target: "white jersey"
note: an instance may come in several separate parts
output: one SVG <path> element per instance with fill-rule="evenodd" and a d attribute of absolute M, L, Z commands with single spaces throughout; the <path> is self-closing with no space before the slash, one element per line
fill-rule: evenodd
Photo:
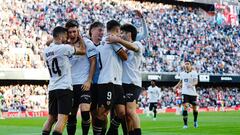
<path fill-rule="evenodd" d="M 190 95 L 193 96 L 197 96 L 197 94 L 195 86 L 191 85 L 193 84 L 193 80 L 196 79 L 198 79 L 198 75 L 196 71 L 192 71 L 188 73 L 186 72 L 181 72 L 180 75 L 180 80 L 182 80 L 182 94 Z"/>
<path fill-rule="evenodd" d="M 148 99 L 149 97 L 148 102 L 153 103 L 159 102 L 157 101 L 161 99 L 161 89 L 159 87 L 155 86 L 156 87 L 149 86 L 147 91 L 148 95 Z"/>
<path fill-rule="evenodd" d="M 105 40 L 103 40 L 102 44 L 98 47 L 99 55 L 99 67 L 100 71 L 98 79 L 98 84 L 102 84 L 111 83 L 119 85 L 122 85 L 122 61 L 120 57 L 118 56 L 117 52 L 122 49 L 121 45 L 117 44 L 107 44 Z"/>
<path fill-rule="evenodd" d="M 75 49 L 72 46 L 65 44 L 56 45 L 55 43 L 51 43 L 49 47 L 47 47 L 44 51 L 44 56 L 46 64 L 48 67 L 48 68 L 50 75 L 50 79 L 49 83 L 48 88 L 49 91 L 59 89 L 68 89 L 72 90 L 71 68 L 71 64 L 69 60 L 69 56 L 70 57 L 75 53 Z"/>
<path fill-rule="evenodd" d="M 74 55 L 71 59 L 70 57 L 70 61 L 72 65 L 71 72 L 72 70 L 72 77 L 73 85 L 82 84 L 84 84 L 87 80 L 89 75 L 90 65 L 89 58 L 96 56 L 96 48 L 92 41 L 87 38 L 83 38 L 86 48 L 86 55 Z"/>
<path fill-rule="evenodd" d="M 138 41 L 135 41 L 134 43 L 139 49 L 138 53 L 131 50 L 128 50 L 127 52 L 128 56 L 128 60 L 123 62 L 123 83 L 128 84 L 133 84 L 140 87 L 142 86 L 142 79 L 140 70 L 140 66 L 142 59 L 142 52 L 143 48 L 142 44 Z"/>

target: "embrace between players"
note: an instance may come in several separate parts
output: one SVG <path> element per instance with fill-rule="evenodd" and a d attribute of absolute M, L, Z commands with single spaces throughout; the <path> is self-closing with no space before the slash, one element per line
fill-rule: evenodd
<path fill-rule="evenodd" d="M 69 20 L 64 27 L 59 26 L 54 28 L 52 34 L 54 39 L 48 43 L 49 45 L 44 51 L 44 56 L 46 64 L 49 70 L 50 78 L 48 89 L 49 93 L 49 115 L 43 127 L 42 135 L 49 135 L 54 124 L 52 135 L 62 135 L 63 131 L 66 125 L 68 135 L 75 135 L 77 122 L 77 114 L 79 107 L 81 112 L 81 117 L 82 135 L 88 135 L 90 125 L 92 122 L 93 131 L 94 135 L 117 135 L 119 125 L 122 124 L 124 134 L 137 135 L 141 135 L 140 120 L 136 112 L 137 102 L 141 89 L 142 82 L 139 68 L 141 63 L 143 46 L 139 41 L 148 36 L 145 22 L 140 12 L 136 10 L 136 15 L 141 18 L 143 26 L 143 34 L 138 34 L 136 29 L 133 25 L 129 24 L 120 25 L 118 21 L 112 20 L 107 22 L 106 27 L 106 34 L 104 35 L 105 27 L 103 23 L 99 22 L 95 22 L 89 26 L 89 38 L 80 36 L 79 25 L 76 20 Z M 107 131 L 107 116 L 111 110 L 111 125 Z M 90 113 L 92 117 L 90 119 Z"/>

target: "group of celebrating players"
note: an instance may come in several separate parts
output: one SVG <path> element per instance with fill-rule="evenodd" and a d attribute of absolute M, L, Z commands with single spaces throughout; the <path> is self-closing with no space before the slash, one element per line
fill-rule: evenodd
<path fill-rule="evenodd" d="M 137 100 L 141 90 L 141 74 L 139 68 L 141 63 L 143 46 L 139 41 L 147 35 L 145 22 L 140 12 L 136 10 L 136 13 L 142 20 L 144 28 L 142 34 L 138 34 L 136 27 L 130 24 L 120 25 L 119 21 L 113 20 L 108 21 L 106 25 L 106 34 L 104 34 L 105 28 L 104 24 L 100 22 L 95 22 L 89 26 L 89 37 L 81 37 L 79 29 L 79 23 L 75 20 L 70 20 L 66 22 L 65 27 L 58 26 L 54 28 L 52 33 L 53 39 L 46 44 L 50 45 L 44 51 L 44 59 L 49 70 L 50 78 L 48 89 L 49 91 L 49 115 L 43 127 L 42 135 L 49 135 L 54 123 L 53 135 L 61 135 L 66 125 L 68 135 L 74 135 L 76 131 L 78 109 L 80 108 L 82 121 L 81 123 L 83 135 L 88 135 L 90 125 L 92 122 L 93 131 L 94 135 L 105 135 L 103 134 L 113 135 L 118 134 L 118 128 L 121 122 L 125 134 L 141 135 L 140 121 L 138 115 L 136 114 Z M 107 116 L 111 110 L 111 117 L 110 126 L 107 132 Z M 90 119 L 90 113 L 92 118 Z"/>
<path fill-rule="evenodd" d="M 44 58 L 50 74 L 50 79 L 48 88 L 49 94 L 49 115 L 43 127 L 42 135 L 49 135 L 54 124 L 53 135 L 62 135 L 63 131 L 66 125 L 68 135 L 75 135 L 77 126 L 77 113 L 80 107 L 81 117 L 82 135 L 88 135 L 89 129 L 91 122 L 94 135 L 117 135 L 119 125 L 122 124 L 124 135 L 141 135 L 140 120 L 136 112 L 137 104 L 137 100 L 141 91 L 141 87 L 142 83 L 140 70 L 139 68 L 141 63 L 143 47 L 139 41 L 147 37 L 147 28 L 143 17 L 139 11 L 135 11 L 137 16 L 140 17 L 143 25 L 143 33 L 138 33 L 136 27 L 131 24 L 125 24 L 121 25 L 117 20 L 111 20 L 106 23 L 106 28 L 103 23 L 99 22 L 92 23 L 89 28 L 89 37 L 80 36 L 79 25 L 76 20 L 70 20 L 66 22 L 65 27 L 59 26 L 55 27 L 52 33 L 53 39 L 48 42 L 48 46 L 44 51 Z M 195 72 L 186 70 L 181 76 L 181 82 L 175 88 L 177 89 L 182 83 L 185 90 L 192 89 L 197 84 Z M 182 91 L 184 95 L 184 101 L 195 105 L 195 95 L 190 96 Z M 187 105 L 183 112 L 185 126 L 187 126 Z M 107 131 L 108 115 L 111 111 L 110 126 Z M 194 117 L 198 112 L 194 110 Z M 188 83 L 194 84 L 191 87 Z"/>

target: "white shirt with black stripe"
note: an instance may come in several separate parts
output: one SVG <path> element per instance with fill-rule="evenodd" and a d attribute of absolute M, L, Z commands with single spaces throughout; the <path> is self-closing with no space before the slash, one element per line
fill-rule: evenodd
<path fill-rule="evenodd" d="M 90 65 L 89 59 L 92 57 L 96 57 L 97 52 L 96 51 L 96 47 L 91 40 L 87 38 L 83 38 L 86 48 L 86 55 L 75 55 L 71 58 L 70 59 L 72 66 L 71 71 L 72 69 L 72 77 L 73 85 L 84 84 L 87 80 L 89 75 Z"/>
<path fill-rule="evenodd" d="M 134 44 L 135 45 L 139 48 L 139 51 L 137 52 L 131 51 L 133 50 L 128 50 L 127 52 L 128 56 L 128 60 L 127 61 L 123 61 L 123 83 L 128 84 L 133 84 L 140 87 L 142 86 L 142 79 L 140 70 L 140 66 L 142 59 L 142 54 L 143 48 L 142 44 L 138 41 L 135 41 Z"/>
<path fill-rule="evenodd" d="M 119 57 L 117 53 L 122 49 L 122 46 L 119 44 L 109 44 L 104 40 L 107 38 L 104 38 L 101 44 L 101 45 L 98 46 L 99 56 L 99 64 L 100 72 L 98 80 L 98 84 L 102 84 L 111 83 L 118 85 L 122 85 L 122 61 L 120 57 Z"/>
<path fill-rule="evenodd" d="M 68 89 L 72 90 L 71 70 L 71 64 L 69 60 L 69 57 L 73 57 L 72 56 L 75 52 L 75 51 L 74 47 L 71 46 L 66 44 L 62 44 L 58 45 L 54 43 L 51 43 L 50 46 L 44 49 L 44 58 L 50 74 L 50 78 L 48 88 L 49 92 L 50 91 L 58 89 Z"/>

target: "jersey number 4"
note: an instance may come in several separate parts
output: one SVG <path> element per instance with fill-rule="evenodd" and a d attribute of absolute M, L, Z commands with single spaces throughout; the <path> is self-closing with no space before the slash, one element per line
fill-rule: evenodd
<path fill-rule="evenodd" d="M 52 62 L 52 66 L 51 67 L 53 68 L 50 68 L 49 63 L 50 62 L 46 61 L 51 78 L 53 73 L 55 74 L 59 74 L 57 75 L 61 76 L 61 71 L 58 65 L 58 61 L 57 58 L 53 58 Z"/>

